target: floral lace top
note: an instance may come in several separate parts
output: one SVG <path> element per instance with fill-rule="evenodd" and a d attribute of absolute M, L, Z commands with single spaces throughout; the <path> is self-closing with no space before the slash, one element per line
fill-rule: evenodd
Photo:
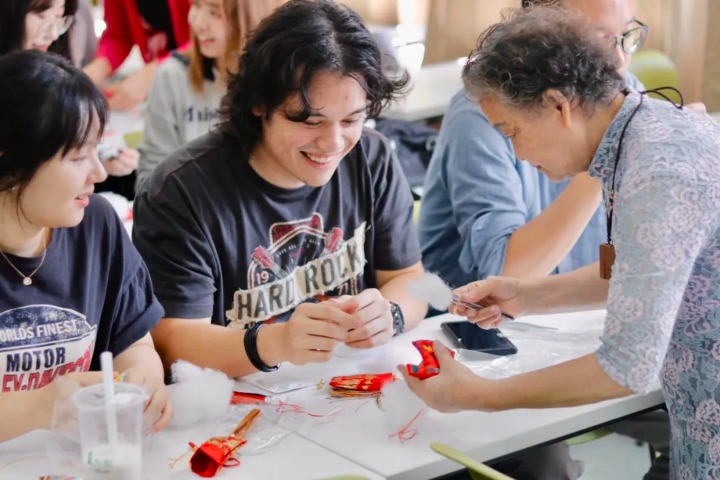
<path fill-rule="evenodd" d="M 612 235 L 617 257 L 613 267 L 607 306 L 607 318 L 597 358 L 604 371 L 618 383 L 639 393 L 650 390 L 659 373 L 671 419 L 671 477 L 675 479 L 701 479 L 720 478 L 720 127 L 709 116 L 684 109 L 679 111 L 670 103 L 645 97 L 637 113 L 629 123 L 623 140 L 615 182 L 615 213 Z M 611 184 L 619 138 L 633 111 L 640 103 L 640 94 L 632 91 L 611 123 L 589 168 L 590 175 L 601 178 L 606 200 Z"/>

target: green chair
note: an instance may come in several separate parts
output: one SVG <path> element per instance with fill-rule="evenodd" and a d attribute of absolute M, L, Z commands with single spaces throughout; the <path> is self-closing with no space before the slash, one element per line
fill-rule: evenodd
<path fill-rule="evenodd" d="M 130 132 L 125 134 L 123 138 L 126 144 L 130 148 L 137 149 L 138 145 L 142 142 L 144 134 L 143 130 L 136 132 Z"/>
<path fill-rule="evenodd" d="M 468 469 L 473 480 L 513 480 L 512 478 L 478 461 L 450 446 L 439 442 L 434 442 L 429 445 L 434 451 L 461 465 L 465 466 Z"/>
<path fill-rule="evenodd" d="M 345 476 L 339 476 L 323 479 L 324 480 L 368 480 L 367 477 L 355 475 L 347 475 Z"/>
<path fill-rule="evenodd" d="M 413 203 L 413 222 L 416 227 L 418 226 L 421 203 L 421 200 L 415 200 Z"/>
<path fill-rule="evenodd" d="M 679 89 L 679 79 L 677 69 L 674 63 L 665 53 L 655 50 L 644 50 L 634 54 L 628 69 L 631 73 L 635 74 L 644 85 L 649 90 L 661 87 L 670 86 Z M 678 104 L 680 99 L 676 93 L 671 91 L 662 92 Z M 657 98 L 663 98 L 651 92 L 650 96 Z"/>

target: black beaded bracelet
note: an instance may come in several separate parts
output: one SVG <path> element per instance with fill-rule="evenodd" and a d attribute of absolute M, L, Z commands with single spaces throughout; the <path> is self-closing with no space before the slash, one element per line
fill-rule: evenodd
<path fill-rule="evenodd" d="M 257 336 L 260 328 L 264 326 L 262 323 L 256 323 L 246 331 L 244 338 L 244 346 L 246 354 L 251 363 L 257 370 L 265 372 L 271 372 L 278 369 L 280 365 L 270 366 L 266 365 L 260 357 L 257 347 Z"/>

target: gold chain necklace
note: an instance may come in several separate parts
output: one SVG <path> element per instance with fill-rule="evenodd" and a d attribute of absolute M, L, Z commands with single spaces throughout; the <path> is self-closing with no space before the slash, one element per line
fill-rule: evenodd
<path fill-rule="evenodd" d="M 47 234 L 48 233 L 44 232 L 43 239 L 43 251 L 42 255 L 41 260 L 37 267 L 28 275 L 23 274 L 8 258 L 2 250 L 0 250 L 0 254 L 11 267 L 22 277 L 22 281 L 23 285 L 28 286 L 32 285 L 32 277 L 34 276 L 44 263 L 47 251 Z"/>

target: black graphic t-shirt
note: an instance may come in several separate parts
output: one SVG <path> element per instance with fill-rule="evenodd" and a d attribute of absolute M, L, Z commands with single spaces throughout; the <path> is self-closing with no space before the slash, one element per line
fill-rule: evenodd
<path fill-rule="evenodd" d="M 213 323 L 243 328 L 257 321 L 285 320 L 299 303 L 344 294 L 354 295 L 367 288 L 376 287 L 374 271 L 406 268 L 420 261 L 419 247 L 412 221 L 412 197 L 406 179 L 385 138 L 368 129 L 353 150 L 343 159 L 331 180 L 321 187 L 279 188 L 261 178 L 238 153 L 231 140 L 214 133 L 202 137 L 176 152 L 157 168 L 138 194 L 135 203 L 134 241 L 148 265 L 158 297 L 169 318 L 211 318 Z"/>
<path fill-rule="evenodd" d="M 117 355 L 146 334 L 164 314 L 154 296 L 148 272 L 112 207 L 101 197 L 93 195 L 83 220 L 76 228 L 55 228 L 44 262 L 32 279 L 32 286 L 23 286 L 21 277 L 0 257 L 0 392 L 32 390 L 45 386 L 58 376 L 77 371 L 99 370 L 99 354 L 107 349 Z M 31 272 L 38 266 L 39 258 L 25 258 L 7 255 L 11 262 L 23 272 Z"/>

